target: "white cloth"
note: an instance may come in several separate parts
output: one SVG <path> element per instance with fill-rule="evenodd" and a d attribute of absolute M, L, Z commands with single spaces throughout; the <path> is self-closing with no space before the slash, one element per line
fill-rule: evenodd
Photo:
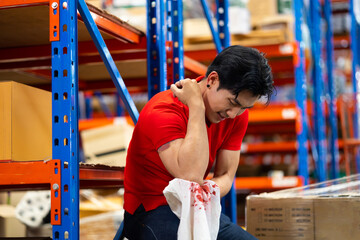
<path fill-rule="evenodd" d="M 175 178 L 169 184 L 164 190 L 163 192 L 171 209 L 180 220 L 180 224 L 178 230 L 178 240 L 216 240 L 219 229 L 219 224 L 221 211 L 220 198 L 220 190 L 216 183 L 210 180 L 205 180 L 203 186 L 201 186 L 197 183 Z"/>

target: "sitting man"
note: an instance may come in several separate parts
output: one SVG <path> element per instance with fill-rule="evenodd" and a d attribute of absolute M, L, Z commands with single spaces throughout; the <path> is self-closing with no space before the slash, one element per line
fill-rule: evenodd
<path fill-rule="evenodd" d="M 177 233 L 180 219 L 171 211 L 163 194 L 164 188 L 175 178 L 196 182 L 201 185 L 214 165 L 214 174 L 212 180 L 219 186 L 221 196 L 226 195 L 231 188 L 239 162 L 241 145 L 248 123 L 248 108 L 253 107 L 256 101 L 263 97 L 269 102 L 274 89 L 271 69 L 263 55 L 255 49 L 241 46 L 230 46 L 222 51 L 214 60 L 208 68 L 206 75 L 195 80 L 185 79 L 171 85 L 171 89 L 157 94 L 148 102 L 141 112 L 130 143 L 127 156 L 125 172 L 124 219 L 124 235 L 129 239 L 177 239 Z M 221 213 L 218 239 L 256 239 L 244 230 L 240 226 L 233 224 L 227 216 Z"/>

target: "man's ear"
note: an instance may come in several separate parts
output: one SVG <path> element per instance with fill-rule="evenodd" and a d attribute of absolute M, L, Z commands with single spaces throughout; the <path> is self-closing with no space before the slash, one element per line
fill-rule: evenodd
<path fill-rule="evenodd" d="M 208 76 L 207 80 L 207 84 L 211 86 L 215 84 L 219 81 L 219 76 L 217 72 L 216 71 L 212 71 Z"/>

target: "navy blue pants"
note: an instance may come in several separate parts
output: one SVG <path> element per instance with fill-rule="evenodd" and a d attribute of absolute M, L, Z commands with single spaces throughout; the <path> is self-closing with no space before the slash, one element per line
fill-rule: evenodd
<path fill-rule="evenodd" d="M 169 206 L 161 206 L 153 210 L 146 212 L 142 204 L 133 215 L 132 215 L 125 211 L 124 220 L 124 236 L 130 240 L 176 240 L 178 228 L 180 221 L 178 217 L 172 212 Z M 245 231 L 239 226 L 231 222 L 227 215 L 221 214 L 220 221 L 220 227 L 217 239 L 220 240 L 255 240 L 257 239 Z"/>

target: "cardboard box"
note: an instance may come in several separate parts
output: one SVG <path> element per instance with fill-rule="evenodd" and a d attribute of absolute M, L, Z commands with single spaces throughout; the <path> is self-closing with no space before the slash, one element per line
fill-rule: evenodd
<path fill-rule="evenodd" d="M 85 2 L 90 4 L 98 8 L 98 9 L 102 9 L 102 1 L 100 0 L 85 0 Z"/>
<path fill-rule="evenodd" d="M 80 240 L 89 240 L 108 239 L 112 239 L 114 238 L 121 223 L 123 219 L 123 211 L 114 211 L 100 214 L 80 219 Z"/>
<path fill-rule="evenodd" d="M 127 151 L 129 143 L 131 139 L 134 127 L 128 123 L 124 117 L 120 117 L 115 119 L 113 124 L 102 127 L 91 129 L 81 131 L 81 137 L 85 158 L 85 162 L 89 164 L 100 164 L 110 166 L 118 166 L 122 167 L 125 166 L 126 158 Z"/>
<path fill-rule="evenodd" d="M 13 206 L 7 205 L 0 205 L 0 238 L 3 237 L 25 237 L 26 233 L 26 229 L 25 225 L 18 220 L 15 216 L 15 209 Z"/>
<path fill-rule="evenodd" d="M 265 17 L 277 15 L 278 13 L 278 9 L 277 0 L 249 0 L 247 6 L 250 13 L 251 23 L 252 27 L 253 26 L 255 25 Z"/>
<path fill-rule="evenodd" d="M 280 15 L 268 16 L 261 19 L 261 21 L 257 22 L 255 26 L 254 27 L 259 30 L 267 31 L 272 30 L 280 30 L 282 31 L 286 41 L 290 42 L 294 40 L 294 27 L 293 29 L 294 23 L 294 18 L 293 14 L 282 14 Z"/>
<path fill-rule="evenodd" d="M 46 91 L 11 81 L 0 82 L 0 160 L 25 161 L 42 160 L 52 158 L 52 133 L 51 126 L 52 122 L 51 117 L 52 112 L 51 103 L 51 93 Z"/>
<path fill-rule="evenodd" d="M 352 240 L 356 240 L 360 239 L 360 197 L 311 197 L 271 198 L 256 196 L 251 196 L 247 198 L 246 222 L 247 226 L 247 231 L 252 234 L 260 240 L 337 240 L 341 239 Z"/>
<path fill-rule="evenodd" d="M 36 228 L 26 227 L 26 237 L 33 237 L 31 238 L 38 237 L 51 237 L 53 236 L 52 231 L 52 225 L 49 223 L 45 224 L 44 224 L 39 227 Z"/>

